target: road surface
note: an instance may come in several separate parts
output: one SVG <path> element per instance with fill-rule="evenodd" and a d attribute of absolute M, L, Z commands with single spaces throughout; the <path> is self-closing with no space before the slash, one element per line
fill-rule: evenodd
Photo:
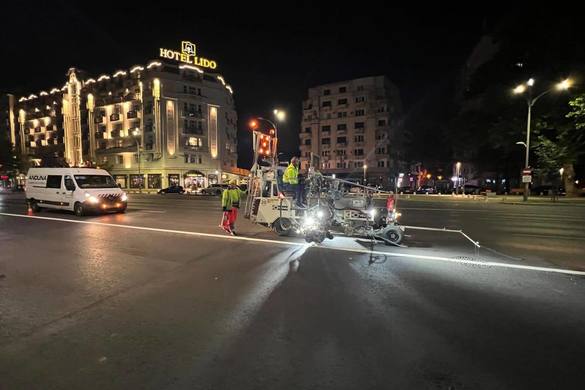
<path fill-rule="evenodd" d="M 244 220 L 239 223 L 240 238 L 227 237 L 217 227 L 220 215 L 218 199 L 132 195 L 128 213 L 80 218 L 67 213 L 45 211 L 29 217 L 19 195 L 2 195 L 0 203 L 0 389 L 265 389 L 526 389 L 547 388 L 580 389 L 585 380 L 582 355 L 585 348 L 585 277 L 583 271 L 583 209 L 485 205 L 402 202 L 404 224 L 461 228 L 488 247 L 477 254 L 465 238 L 445 233 L 409 232 L 404 248 L 378 246 L 372 253 L 368 242 L 339 237 L 320 246 L 309 246 L 296 237 L 283 239 Z"/>

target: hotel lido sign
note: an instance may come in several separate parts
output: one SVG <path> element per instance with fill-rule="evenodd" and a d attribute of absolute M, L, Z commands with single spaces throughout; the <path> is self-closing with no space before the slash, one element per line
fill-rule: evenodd
<path fill-rule="evenodd" d="M 176 60 L 184 63 L 193 65 L 205 68 L 213 69 L 217 69 L 217 62 L 201 57 L 196 56 L 196 46 L 194 43 L 187 41 L 181 41 L 181 52 L 163 48 L 160 48 L 160 57 L 170 59 Z"/>

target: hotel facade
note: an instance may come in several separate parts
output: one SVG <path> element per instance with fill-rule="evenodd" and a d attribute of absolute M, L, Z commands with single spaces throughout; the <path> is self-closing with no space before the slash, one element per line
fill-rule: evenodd
<path fill-rule="evenodd" d="M 300 143 L 301 170 L 307 168 L 312 155 L 319 157 L 322 172 L 335 175 L 340 178 L 350 178 L 371 184 L 387 185 L 393 183 L 395 175 L 402 168 L 403 152 L 403 137 L 400 131 L 401 102 L 398 90 L 385 76 L 374 76 L 317 86 L 309 89 L 307 98 L 303 103 L 303 115 L 301 124 Z"/>
<path fill-rule="evenodd" d="M 122 188 L 154 190 L 172 185 L 182 185 L 186 187 L 203 187 L 245 177 L 247 172 L 237 167 L 237 117 L 232 89 L 216 70 L 217 62 L 196 56 L 196 46 L 192 42 L 182 41 L 180 51 L 160 48 L 159 59 L 108 74 L 90 76 L 74 68 L 69 69 L 64 86 L 34 93 L 27 96 L 9 98 L 10 140 L 22 156 L 29 156 L 33 164 L 49 165 L 64 161 L 71 166 L 97 166 L 105 168 L 111 173 Z"/>

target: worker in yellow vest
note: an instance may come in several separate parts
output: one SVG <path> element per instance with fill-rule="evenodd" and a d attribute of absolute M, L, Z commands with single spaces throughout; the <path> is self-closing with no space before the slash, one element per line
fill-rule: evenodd
<path fill-rule="evenodd" d="M 303 190 L 302 186 L 299 182 L 299 160 L 296 156 L 291 159 L 290 163 L 284 172 L 282 181 L 285 185 L 286 190 L 294 193 L 293 199 L 295 200 L 297 207 L 304 207 L 303 202 Z"/>
<path fill-rule="evenodd" d="M 235 223 L 237 219 L 240 202 L 242 195 L 246 192 L 237 187 L 237 181 L 233 180 L 229 182 L 229 187 L 222 192 L 222 207 L 223 215 L 221 228 L 231 235 L 236 235 L 235 227 Z"/>

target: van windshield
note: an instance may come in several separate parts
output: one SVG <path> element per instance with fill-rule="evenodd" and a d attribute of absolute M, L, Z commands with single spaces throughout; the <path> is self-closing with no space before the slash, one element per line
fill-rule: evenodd
<path fill-rule="evenodd" d="M 114 188 L 118 186 L 111 176 L 103 175 L 74 175 L 75 180 L 80 188 Z"/>

